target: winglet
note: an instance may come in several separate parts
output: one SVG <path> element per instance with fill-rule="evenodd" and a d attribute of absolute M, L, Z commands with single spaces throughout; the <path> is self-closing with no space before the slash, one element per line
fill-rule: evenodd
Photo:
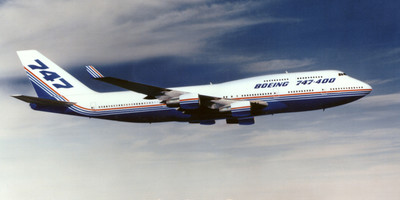
<path fill-rule="evenodd" d="M 86 66 L 86 69 L 90 75 L 94 78 L 102 78 L 104 77 L 97 69 L 92 66 Z"/>

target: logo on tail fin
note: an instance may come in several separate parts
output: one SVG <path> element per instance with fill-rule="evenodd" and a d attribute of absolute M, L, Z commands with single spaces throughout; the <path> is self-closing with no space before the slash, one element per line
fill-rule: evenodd
<path fill-rule="evenodd" d="M 42 70 L 38 72 L 41 73 L 43 75 L 43 79 L 47 80 L 45 81 L 50 81 L 54 83 L 52 85 L 57 88 L 72 88 L 73 86 L 63 78 L 55 72 L 46 70 L 50 68 L 38 59 L 35 59 L 35 62 L 39 65 L 29 65 L 27 66 L 33 70 Z"/>

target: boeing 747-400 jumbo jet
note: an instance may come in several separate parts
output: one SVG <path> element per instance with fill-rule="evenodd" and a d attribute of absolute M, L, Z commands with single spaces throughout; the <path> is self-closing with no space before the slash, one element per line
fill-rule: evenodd
<path fill-rule="evenodd" d="M 340 71 L 332 70 L 266 75 L 237 80 L 216 84 L 170 88 L 157 87 L 110 77 L 104 76 L 92 66 L 86 66 L 87 71 L 95 79 L 124 88 L 130 91 L 100 93 L 90 89 L 67 72 L 35 50 L 17 51 L 17 53 L 36 92 L 38 97 L 15 95 L 13 97 L 29 103 L 31 108 L 35 110 L 88 117 L 130 122 L 160 122 L 175 121 L 205 124 L 215 124 L 215 119 L 226 119 L 227 124 L 236 124 L 245 125 L 254 124 L 254 116 L 279 113 L 305 111 L 323 109 L 345 104 L 360 99 L 372 91 L 371 86 L 359 80 L 353 78 Z"/>

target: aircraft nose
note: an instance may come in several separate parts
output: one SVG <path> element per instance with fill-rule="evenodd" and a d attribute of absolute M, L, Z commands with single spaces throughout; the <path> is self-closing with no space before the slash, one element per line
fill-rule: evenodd
<path fill-rule="evenodd" d="M 366 94 L 368 94 L 372 91 L 372 87 L 368 84 L 364 82 L 362 82 L 363 84 L 363 89 L 365 89 L 367 91 L 369 92 Z"/>

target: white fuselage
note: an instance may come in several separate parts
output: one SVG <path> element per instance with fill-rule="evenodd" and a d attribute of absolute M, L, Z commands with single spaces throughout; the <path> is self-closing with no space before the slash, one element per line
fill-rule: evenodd
<path fill-rule="evenodd" d="M 128 89 L 124 92 L 109 92 L 103 93 L 95 92 L 36 50 L 24 50 L 17 53 L 38 96 L 34 97 L 22 95 L 13 96 L 16 98 L 29 103 L 32 109 L 42 111 L 130 122 L 149 122 L 182 121 L 205 124 L 214 124 L 216 119 L 226 119 L 226 123 L 247 125 L 254 124 L 254 116 L 278 113 L 323 109 L 340 105 L 354 101 L 370 93 L 372 89 L 368 84 L 350 77 L 340 71 L 334 70 L 317 71 L 294 73 L 287 73 L 259 76 L 216 84 L 170 88 L 162 88 L 128 81 L 116 78 L 103 76 L 94 66 L 85 66 L 88 72 L 94 79 Z"/>
<path fill-rule="evenodd" d="M 284 112 L 289 112 L 322 109 L 350 102 L 362 97 L 371 92 L 371 87 L 366 83 L 350 77 L 339 71 L 333 70 L 317 71 L 295 73 L 286 73 L 280 74 L 259 76 L 216 84 L 170 88 L 172 89 L 227 99 L 244 100 L 259 100 L 267 102 L 270 105 L 264 109 L 260 114 L 270 114 Z M 124 91 L 120 92 L 94 93 L 89 94 L 69 96 L 70 102 L 76 102 L 81 111 L 81 114 L 93 117 L 108 118 L 115 115 L 122 115 L 114 119 L 143 122 L 143 113 L 151 112 L 157 116 L 158 112 L 176 110 L 176 108 L 169 108 L 158 99 L 150 100 L 144 99 L 145 95 L 129 91 Z M 180 120 L 181 115 L 170 112 L 173 116 L 161 114 L 161 117 L 154 116 L 149 118 L 149 122 L 158 121 Z M 182 121 L 190 120 L 190 116 L 183 116 Z"/>

